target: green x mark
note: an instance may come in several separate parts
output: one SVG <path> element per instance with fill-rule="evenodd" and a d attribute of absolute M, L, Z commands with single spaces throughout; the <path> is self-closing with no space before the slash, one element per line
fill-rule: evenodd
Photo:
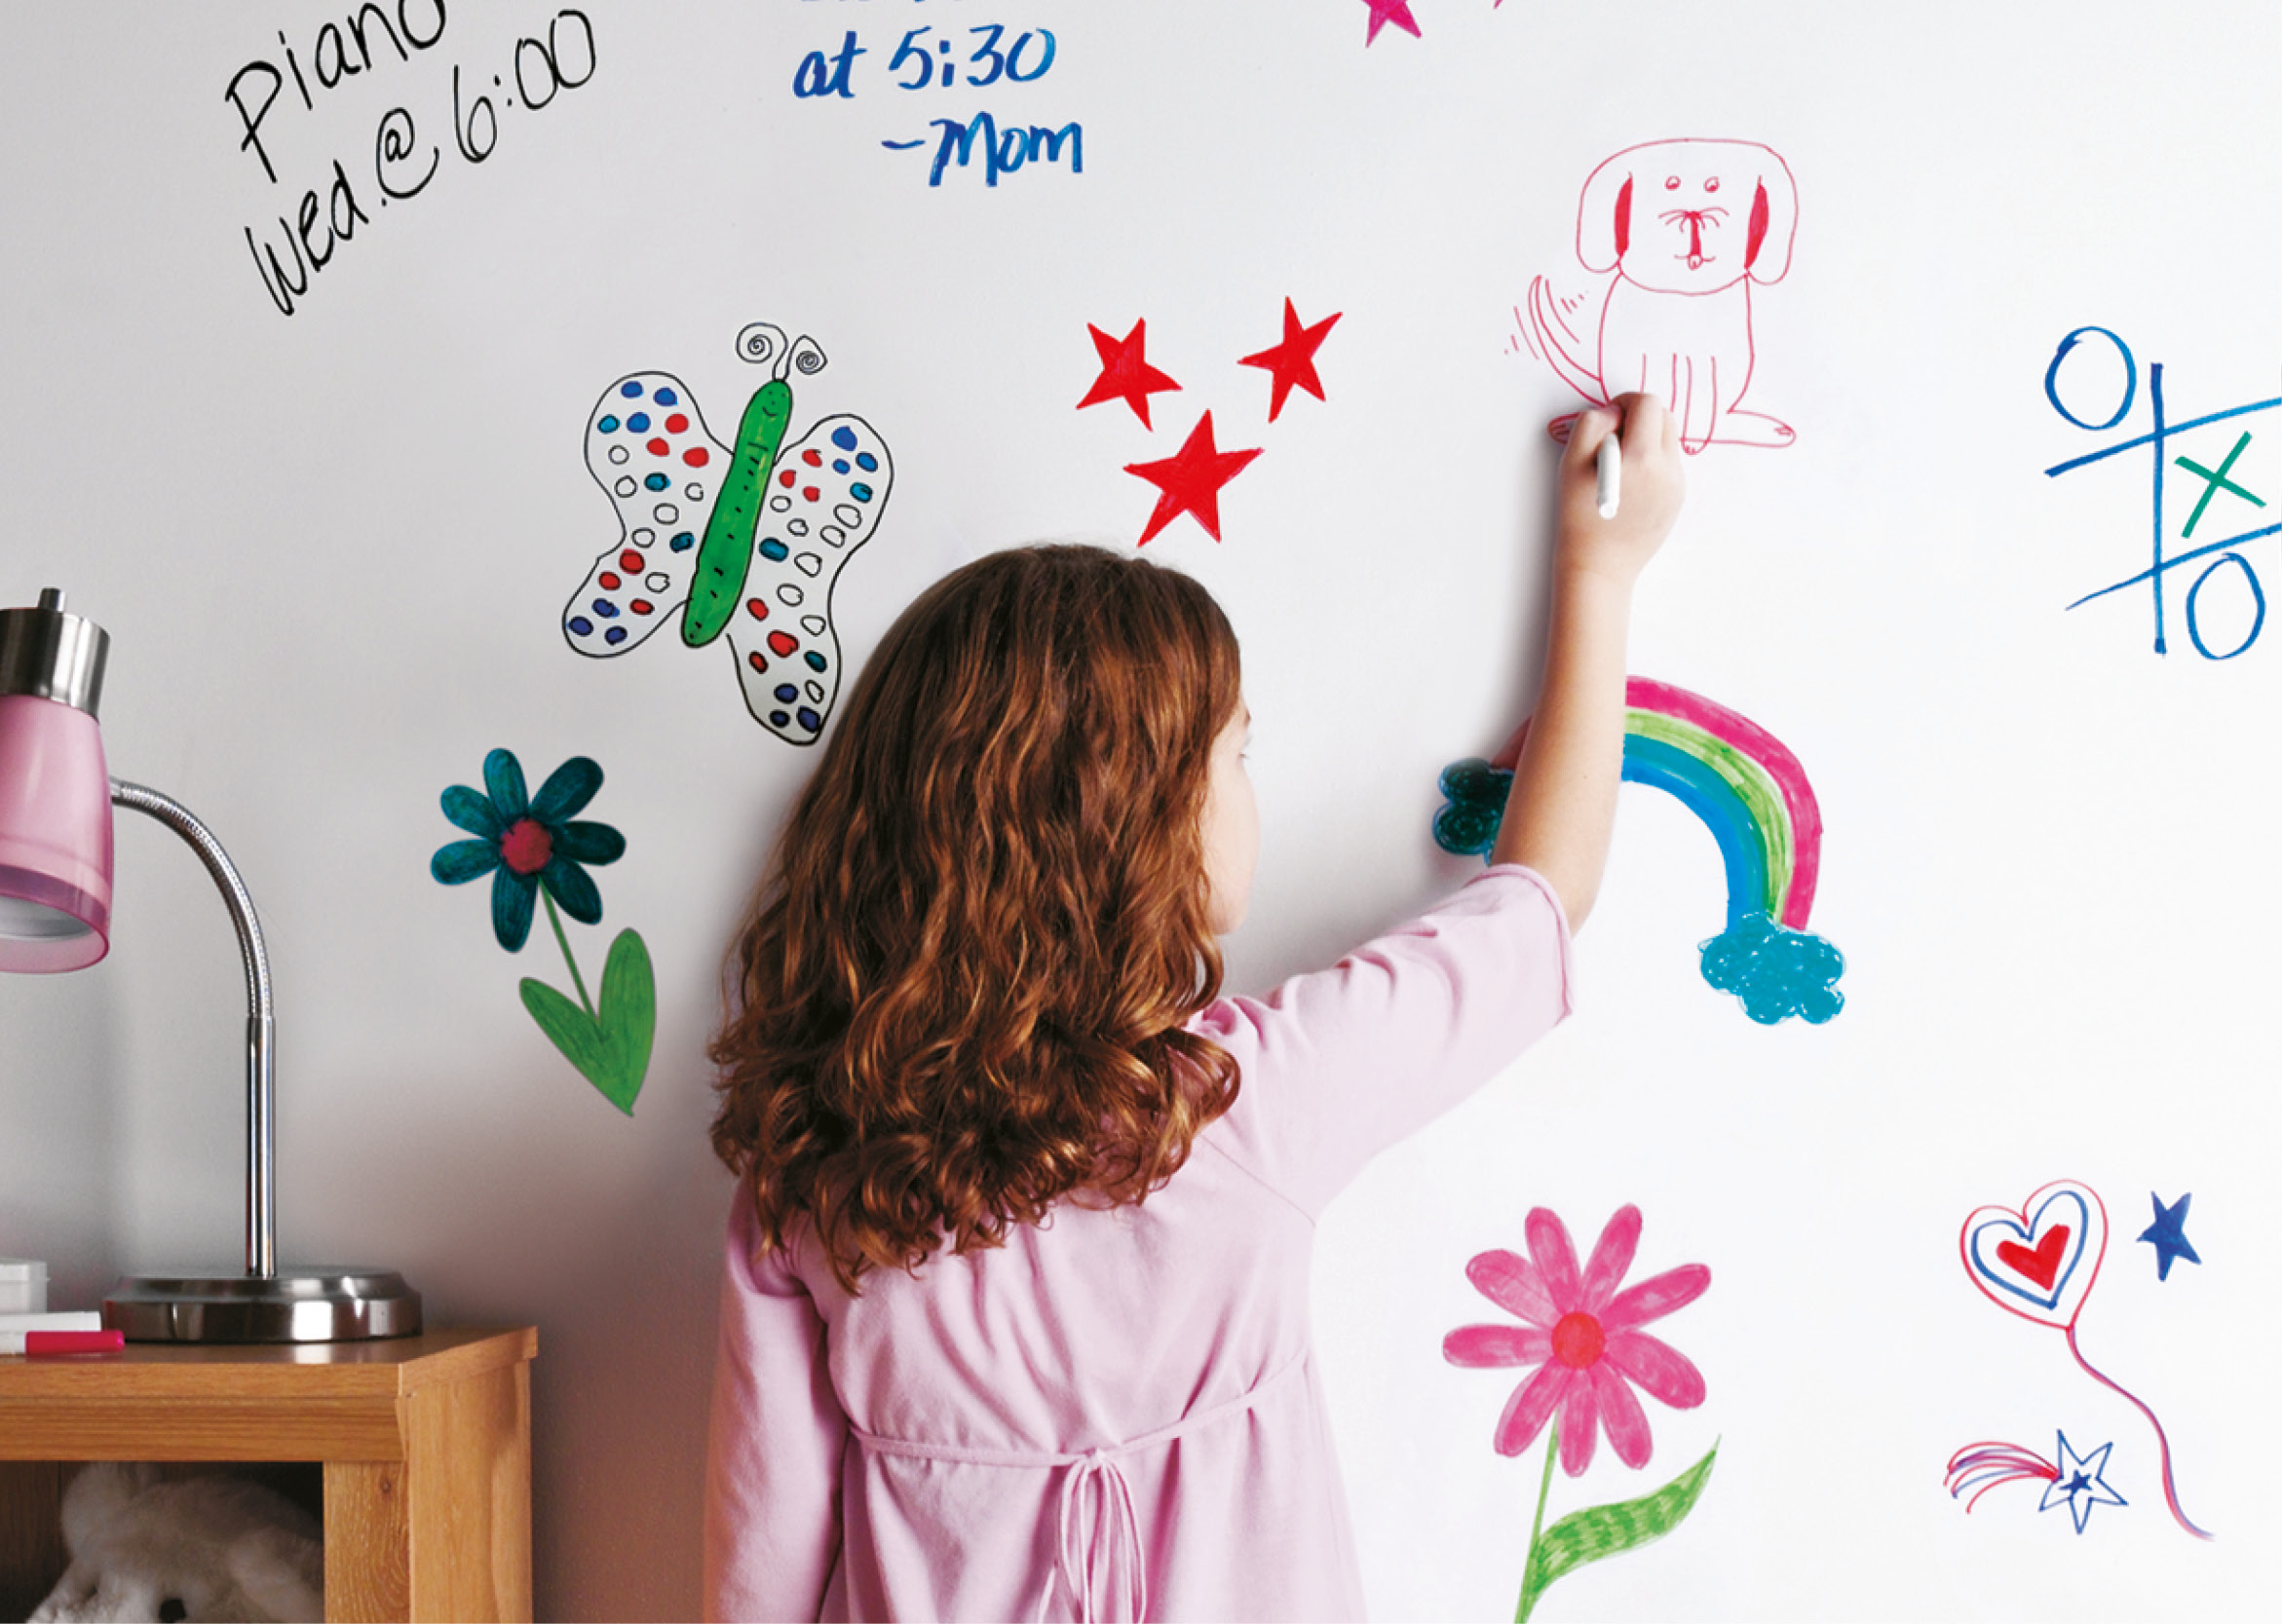
<path fill-rule="evenodd" d="M 2182 533 L 2182 540 L 2191 538 L 2195 527 L 2215 494 L 2223 488 L 2261 508 L 2265 506 L 2264 501 L 2227 477 L 2229 471 L 2253 437 L 2244 432 L 2215 472 L 2183 456 L 2175 458 L 2175 465 L 2206 480 L 2206 487 L 2196 504 Z"/>

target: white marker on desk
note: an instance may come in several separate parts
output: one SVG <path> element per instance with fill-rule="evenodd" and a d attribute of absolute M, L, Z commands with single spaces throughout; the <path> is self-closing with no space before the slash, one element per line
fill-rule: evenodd
<path fill-rule="evenodd" d="M 1603 440 L 1597 451 L 1597 504 L 1599 515 L 1605 519 L 1615 518 L 1618 510 L 1620 473 L 1620 447 L 1617 434 L 1613 430 Z"/>

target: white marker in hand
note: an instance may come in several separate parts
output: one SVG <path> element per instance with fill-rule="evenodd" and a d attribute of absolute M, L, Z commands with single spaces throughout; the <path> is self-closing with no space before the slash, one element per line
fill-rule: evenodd
<path fill-rule="evenodd" d="M 1604 439 L 1598 449 L 1596 462 L 1597 483 L 1597 505 L 1599 515 L 1604 519 L 1614 519 L 1618 510 L 1620 474 L 1620 447 L 1617 434 L 1613 430 Z"/>

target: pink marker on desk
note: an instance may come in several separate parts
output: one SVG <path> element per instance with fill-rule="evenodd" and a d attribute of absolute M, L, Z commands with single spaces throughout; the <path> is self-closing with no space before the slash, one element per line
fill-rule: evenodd
<path fill-rule="evenodd" d="M 45 1356 L 123 1352 L 125 1343 L 123 1330 L 111 1329 L 91 1331 L 33 1331 L 0 1334 L 0 1356 L 19 1354 L 36 1357 Z"/>

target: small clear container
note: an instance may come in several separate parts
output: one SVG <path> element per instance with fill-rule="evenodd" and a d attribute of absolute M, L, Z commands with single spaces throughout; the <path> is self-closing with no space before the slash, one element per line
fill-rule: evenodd
<path fill-rule="evenodd" d="M 0 1258 L 0 1313 L 43 1313 L 47 1311 L 48 1273 L 45 1262 Z"/>

